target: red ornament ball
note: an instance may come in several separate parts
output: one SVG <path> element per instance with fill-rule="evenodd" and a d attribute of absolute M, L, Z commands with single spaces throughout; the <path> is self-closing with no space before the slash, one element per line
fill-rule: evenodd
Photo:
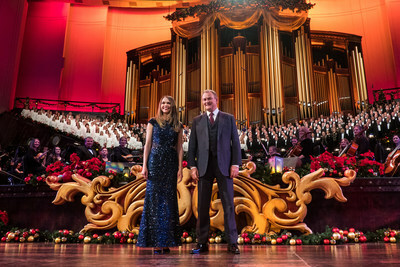
<path fill-rule="evenodd" d="M 349 231 L 350 232 L 355 232 L 355 229 L 354 228 L 350 228 Z"/>
<path fill-rule="evenodd" d="M 324 238 L 323 243 L 326 245 L 330 244 L 330 240 L 329 239 L 325 239 Z"/>
<path fill-rule="evenodd" d="M 69 232 L 68 230 L 64 230 L 63 232 L 64 236 L 66 236 L 70 233 Z"/>
<path fill-rule="evenodd" d="M 80 234 L 78 237 L 79 240 L 83 240 L 84 239 L 84 235 Z"/>
<path fill-rule="evenodd" d="M 286 241 L 288 238 L 288 236 L 287 235 L 283 235 L 281 236 L 282 240 Z M 279 242 L 278 241 L 278 243 L 279 243 Z"/>
<path fill-rule="evenodd" d="M 296 242 L 297 245 L 301 245 L 302 244 L 302 240 L 301 239 L 297 239 Z"/>
<path fill-rule="evenodd" d="M 366 242 L 367 240 L 366 236 L 360 236 L 359 241 L 362 242 Z"/>
<path fill-rule="evenodd" d="M 340 230 L 338 230 L 340 229 L 336 227 L 332 229 L 332 232 L 335 233 L 339 233 Z"/>
<path fill-rule="evenodd" d="M 135 235 L 134 233 L 129 233 L 128 237 L 131 239 L 133 239 Z"/>
<path fill-rule="evenodd" d="M 245 237 L 244 241 L 246 242 L 244 243 L 249 243 L 250 242 L 250 238 L 249 237 Z"/>
<path fill-rule="evenodd" d="M 396 235 L 397 234 L 393 231 L 391 231 L 390 234 L 391 237 L 395 237 Z"/>
<path fill-rule="evenodd" d="M 262 238 L 262 242 L 266 242 L 266 237 L 264 235 Z"/>
<path fill-rule="evenodd" d="M 189 236 L 190 235 L 186 232 L 183 232 L 182 237 L 185 238 Z"/>
<path fill-rule="evenodd" d="M 248 237 L 248 233 L 244 232 L 244 234 L 243 232 L 241 236 L 244 238 Z"/>
<path fill-rule="evenodd" d="M 93 238 L 96 238 L 94 239 L 98 238 L 98 234 L 93 234 Z"/>
<path fill-rule="evenodd" d="M 105 232 L 105 236 L 108 237 L 110 236 L 110 233 L 107 232 L 106 234 Z"/>
<path fill-rule="evenodd" d="M 2 242 L 6 242 L 7 238 L 6 237 L 2 237 L 1 240 Z"/>
<path fill-rule="evenodd" d="M 277 243 L 280 244 L 283 242 L 283 239 L 280 237 L 276 239 Z"/>
<path fill-rule="evenodd" d="M 385 236 L 384 238 L 384 242 L 389 242 L 390 238 L 389 240 L 389 237 Z"/>
<path fill-rule="evenodd" d="M 259 234 L 255 234 L 254 237 L 254 239 L 259 240 L 260 239 L 260 235 Z"/>
<path fill-rule="evenodd" d="M 343 235 L 346 236 L 347 236 L 349 232 L 346 230 L 344 232 L 343 230 Z"/>

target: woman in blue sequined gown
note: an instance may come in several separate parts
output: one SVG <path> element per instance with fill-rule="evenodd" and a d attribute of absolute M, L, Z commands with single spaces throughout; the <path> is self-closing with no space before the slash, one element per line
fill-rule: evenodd
<path fill-rule="evenodd" d="M 181 236 L 177 196 L 177 184 L 182 178 L 182 160 L 183 156 L 182 143 L 182 127 L 179 121 L 176 107 L 174 99 L 169 96 L 164 96 L 160 101 L 156 117 L 151 119 L 147 125 L 146 136 L 146 143 L 144 149 L 143 167 L 142 174 L 147 180 L 146 192 L 137 246 L 142 247 L 154 247 L 154 254 L 169 253 L 169 247 L 181 246 Z"/>

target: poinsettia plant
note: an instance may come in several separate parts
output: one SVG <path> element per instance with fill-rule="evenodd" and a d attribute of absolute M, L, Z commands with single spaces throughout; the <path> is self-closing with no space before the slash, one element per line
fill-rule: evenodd
<path fill-rule="evenodd" d="M 324 152 L 324 153 L 317 157 L 311 157 L 312 162 L 311 163 L 310 172 L 314 172 L 320 168 L 323 168 L 325 172 L 324 176 L 335 177 L 342 177 L 345 171 L 349 169 L 354 169 L 357 173 L 357 177 L 376 177 L 380 176 L 384 174 L 384 165 L 374 160 L 374 153 L 368 151 L 367 153 L 361 154 L 359 158 L 353 157 L 338 157 L 328 152 Z"/>
<path fill-rule="evenodd" d="M 375 177 L 380 176 L 384 174 L 384 164 L 382 164 L 374 160 L 374 153 L 373 153 L 369 151 L 359 156 L 364 157 L 358 161 L 357 164 L 357 176 L 360 177 Z"/>
<path fill-rule="evenodd" d="M 337 157 L 327 151 L 317 157 L 311 157 L 310 172 L 314 172 L 320 168 L 323 168 L 325 172 L 324 176 L 335 177 L 343 177 L 345 171 L 349 169 L 355 169 L 355 165 L 356 161 L 355 157 Z"/>
<path fill-rule="evenodd" d="M 85 161 L 80 161 L 80 159 L 75 152 L 70 157 L 71 164 L 67 165 L 60 161 L 58 161 L 46 167 L 46 174 L 41 175 L 37 176 L 30 174 L 24 179 L 25 183 L 30 184 L 36 186 L 42 183 L 44 184 L 47 176 L 54 176 L 58 177 L 59 181 L 66 182 L 72 181 L 72 174 L 76 173 L 86 178 L 91 179 L 102 174 L 105 174 L 105 163 L 101 161 L 97 158 L 93 158 Z"/>
<path fill-rule="evenodd" d="M 4 223 L 2 224 L 7 225 L 9 220 L 8 215 L 6 211 L 1 211 L 0 209 L 0 223 Z"/>

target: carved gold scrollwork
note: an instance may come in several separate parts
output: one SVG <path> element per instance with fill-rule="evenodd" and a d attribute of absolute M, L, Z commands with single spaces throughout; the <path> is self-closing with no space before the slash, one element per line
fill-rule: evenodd
<path fill-rule="evenodd" d="M 355 171 L 351 170 L 346 171 L 343 178 L 334 178 L 322 177 L 324 172 L 322 168 L 301 178 L 294 172 L 286 172 L 281 179 L 288 186 L 282 189 L 279 185 L 273 186 L 266 185 L 251 177 L 256 168 L 254 162 L 248 162 L 240 173 L 238 178 L 234 178 L 234 202 L 236 214 L 245 213 L 249 223 L 241 231 L 249 231 L 263 234 L 271 231 L 278 232 L 282 229 L 298 230 L 305 233 L 313 232 L 303 221 L 307 213 L 307 205 L 312 201 L 311 190 L 316 189 L 322 189 L 325 193 L 325 198 L 334 198 L 339 201 L 346 202 L 340 186 L 348 186 L 356 177 Z M 125 230 L 138 233 L 141 214 L 143 209 L 146 186 L 146 181 L 140 174 L 141 166 L 133 166 L 131 171 L 137 179 L 119 188 L 110 188 L 110 177 L 102 176 L 97 177 L 91 181 L 77 174 L 72 175 L 74 182 L 59 184 L 55 177 L 49 177 L 45 180 L 53 190 L 58 190 L 57 195 L 53 203 L 58 205 L 73 201 L 76 193 L 83 193 L 81 200 L 82 204 L 86 206 L 85 215 L 89 223 L 81 231 L 102 230 L 117 227 L 120 231 Z M 197 185 L 192 182 L 189 169 L 184 169 L 182 182 L 178 183 L 177 190 L 180 221 L 182 225 L 189 221 L 193 214 L 197 219 Z M 210 207 L 210 227 L 224 231 L 224 215 L 221 201 L 218 197 L 218 185 L 214 182 Z"/>

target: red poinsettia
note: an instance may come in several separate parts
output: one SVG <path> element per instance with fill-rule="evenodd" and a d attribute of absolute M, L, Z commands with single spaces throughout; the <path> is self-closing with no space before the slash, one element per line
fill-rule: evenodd
<path fill-rule="evenodd" d="M 5 224 L 3 225 L 7 225 L 9 221 L 8 215 L 6 211 L 1 211 L 0 209 L 0 220 Z"/>
<path fill-rule="evenodd" d="M 337 177 L 342 177 L 345 171 L 349 169 L 353 169 L 355 168 L 353 163 L 355 163 L 355 157 L 348 158 L 344 157 L 337 157 L 327 151 L 317 157 L 311 157 L 312 163 L 311 161 L 310 171 L 313 172 L 319 169 L 319 168 L 323 168 L 326 176 Z"/>

